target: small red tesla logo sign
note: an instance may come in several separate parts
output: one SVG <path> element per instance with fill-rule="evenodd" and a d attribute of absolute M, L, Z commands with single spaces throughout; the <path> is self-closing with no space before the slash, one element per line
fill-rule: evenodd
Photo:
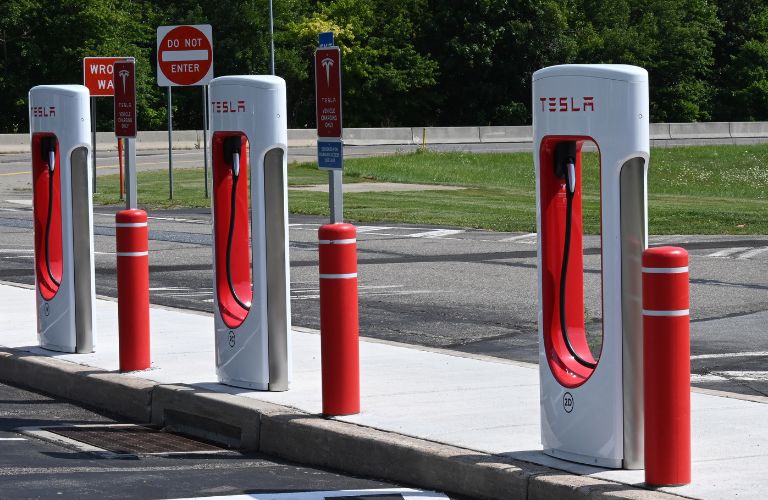
<path fill-rule="evenodd" d="M 32 116 L 36 118 L 40 118 L 55 117 L 56 115 L 56 108 L 53 106 L 33 106 L 31 109 Z"/>

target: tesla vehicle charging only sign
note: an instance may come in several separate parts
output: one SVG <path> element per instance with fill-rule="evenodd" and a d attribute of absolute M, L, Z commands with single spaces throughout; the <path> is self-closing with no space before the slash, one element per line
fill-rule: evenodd
<path fill-rule="evenodd" d="M 316 114 L 318 138 L 342 138 L 341 71 L 340 64 L 340 51 L 338 47 L 317 48 L 315 55 Z"/>
<path fill-rule="evenodd" d="M 207 85 L 213 77 L 212 29 L 210 25 L 183 25 L 179 26 L 161 26 L 157 28 L 157 68 L 158 86 L 184 86 Z"/>
<path fill-rule="evenodd" d="M 115 135 L 119 138 L 135 138 L 137 134 L 136 119 L 135 65 L 133 60 L 126 60 L 114 62 L 114 86 L 115 90 L 114 109 Z"/>

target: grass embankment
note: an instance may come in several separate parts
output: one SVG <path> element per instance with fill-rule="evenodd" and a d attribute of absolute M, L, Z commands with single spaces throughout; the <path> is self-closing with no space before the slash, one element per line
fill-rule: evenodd
<path fill-rule="evenodd" d="M 371 181 L 455 185 L 467 188 L 457 191 L 347 193 L 344 197 L 345 218 L 358 221 L 382 221 L 461 226 L 506 231 L 535 231 L 534 173 L 531 153 L 478 154 L 461 152 L 449 153 L 420 152 L 381 157 L 348 159 L 345 163 L 344 182 Z M 768 145 L 661 148 L 652 150 L 648 182 L 650 230 L 651 234 L 768 234 Z M 138 183 L 140 204 L 144 206 L 209 206 L 203 195 L 202 169 L 175 170 L 174 201 L 169 203 L 167 172 L 141 172 Z M 585 153 L 584 208 L 585 232 L 599 232 L 599 203 L 598 158 L 595 153 Z M 293 213 L 328 215 L 327 193 L 294 191 L 289 194 L 289 210 Z M 327 183 L 327 174 L 317 170 L 315 164 L 294 164 L 289 167 L 289 186 Z M 105 176 L 99 185 L 102 191 L 95 196 L 98 203 L 117 204 L 117 180 Z"/>

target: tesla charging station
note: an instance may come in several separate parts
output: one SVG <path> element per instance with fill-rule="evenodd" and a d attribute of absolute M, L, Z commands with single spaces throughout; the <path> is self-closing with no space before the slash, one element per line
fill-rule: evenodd
<path fill-rule="evenodd" d="M 541 69 L 533 74 L 533 128 L 536 177 L 539 275 L 538 322 L 542 442 L 545 453 L 566 460 L 612 468 L 643 468 L 642 318 L 641 257 L 647 241 L 646 177 L 649 154 L 649 101 L 647 71 L 639 67 L 620 65 L 563 65 Z M 602 350 L 596 358 L 587 344 L 585 321 L 584 265 L 582 247 L 582 147 L 587 141 L 595 144 L 599 153 L 601 238 Z"/>
<path fill-rule="evenodd" d="M 286 89 L 284 79 L 273 76 L 227 76 L 213 79 L 210 83 L 213 180 L 214 298 L 217 375 L 221 383 L 260 390 L 283 391 L 288 389 L 290 369 L 290 323 L 287 194 L 287 144 Z"/>
<path fill-rule="evenodd" d="M 31 146 L 32 150 L 37 321 L 40 347 L 56 351 L 85 353 L 93 351 L 94 310 L 95 296 L 92 209 L 92 181 L 89 163 L 91 146 L 89 92 L 86 87 L 78 85 L 45 85 L 32 88 L 29 94 Z"/>

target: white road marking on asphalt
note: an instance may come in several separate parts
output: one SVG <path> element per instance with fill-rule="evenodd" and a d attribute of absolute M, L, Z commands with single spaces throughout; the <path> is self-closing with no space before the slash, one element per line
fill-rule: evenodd
<path fill-rule="evenodd" d="M 14 253 L 33 253 L 35 249 L 0 249 L 0 254 L 5 253 L 11 254 Z"/>
<path fill-rule="evenodd" d="M 690 357 L 691 360 L 708 359 L 732 358 L 741 357 L 759 357 L 768 356 L 768 351 L 755 351 L 751 352 L 722 353 L 694 355 Z"/>
<path fill-rule="evenodd" d="M 375 231 L 386 230 L 397 229 L 393 227 L 377 226 L 357 226 L 356 230 L 358 234 L 365 233 L 373 232 Z"/>
<path fill-rule="evenodd" d="M 25 441 L 28 439 L 24 438 L 17 437 L 13 438 L 0 438 L 0 441 Z"/>
<path fill-rule="evenodd" d="M 537 237 L 537 233 L 525 233 L 527 234 L 518 235 L 507 238 L 502 239 L 497 241 L 504 242 L 509 242 L 525 240 L 529 240 L 533 238 L 535 240 Z"/>
<path fill-rule="evenodd" d="M 31 207 L 33 202 L 32 199 L 7 199 L 6 202 L 13 204 L 22 205 L 22 206 Z"/>
<path fill-rule="evenodd" d="M 691 382 L 707 382 L 730 381 L 745 381 L 764 382 L 768 381 L 768 371 L 716 371 L 706 374 L 691 374 Z"/>
<path fill-rule="evenodd" d="M 444 238 L 445 236 L 449 236 L 459 234 L 466 232 L 465 230 L 439 229 L 433 229 L 431 230 L 425 231 L 417 233 L 407 234 L 406 237 L 415 238 Z"/>
<path fill-rule="evenodd" d="M 756 256 L 768 251 L 768 246 L 764 247 L 759 247 L 752 250 L 744 253 L 738 256 L 737 259 L 749 259 Z"/>
<path fill-rule="evenodd" d="M 324 500 L 328 498 L 350 497 L 363 498 L 368 496 L 375 497 L 395 495 L 399 495 L 405 500 L 434 499 L 447 499 L 448 497 L 440 493 L 429 491 L 419 490 L 407 488 L 387 488 L 383 489 L 341 490 L 316 491 L 283 493 L 265 493 L 243 494 L 207 497 L 190 497 L 182 500 L 200 500 L 204 499 L 209 500 Z"/>
<path fill-rule="evenodd" d="M 750 247 L 734 247 L 732 248 L 728 248 L 706 255 L 709 257 L 714 257 L 718 258 L 727 257 L 732 255 L 746 250 L 750 250 Z"/>

